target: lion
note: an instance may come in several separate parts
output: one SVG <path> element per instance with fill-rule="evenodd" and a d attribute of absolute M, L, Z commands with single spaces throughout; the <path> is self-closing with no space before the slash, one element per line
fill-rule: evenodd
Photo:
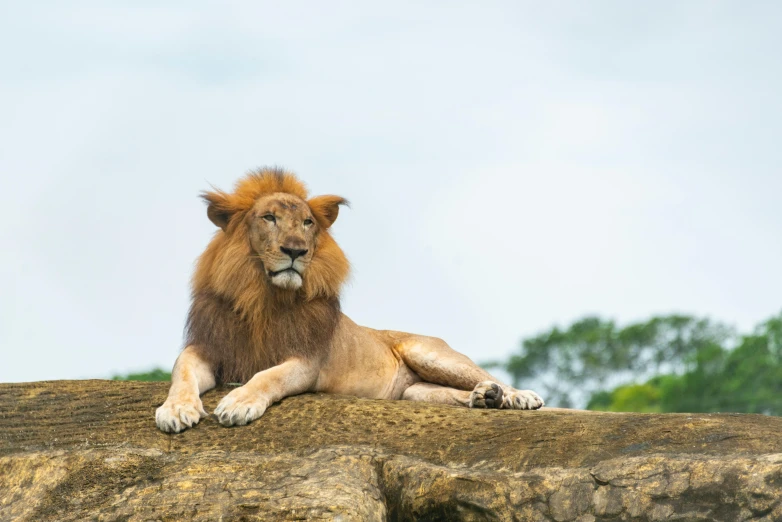
<path fill-rule="evenodd" d="M 243 426 L 262 416 L 270 405 L 287 397 L 308 392 L 351 395 L 364 398 L 421 401 L 476 408 L 538 409 L 545 403 L 534 391 L 513 389 L 438 338 L 387 330 L 377 330 L 355 324 L 340 310 L 340 290 L 348 275 L 349 262 L 329 232 L 346 200 L 333 194 L 309 198 L 304 184 L 292 173 L 278 168 L 266 168 L 251 172 L 237 183 L 233 194 L 217 190 L 202 193 L 209 219 L 219 228 L 197 262 L 192 282 L 192 301 L 186 322 L 184 347 L 174 364 L 169 395 L 156 412 L 156 424 L 163 432 L 179 432 L 195 425 L 208 415 L 199 396 L 219 383 L 242 383 L 221 400 L 213 413 L 223 426 Z"/>

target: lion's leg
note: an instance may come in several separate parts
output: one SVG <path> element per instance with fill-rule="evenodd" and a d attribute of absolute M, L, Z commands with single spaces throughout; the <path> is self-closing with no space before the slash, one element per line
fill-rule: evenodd
<path fill-rule="evenodd" d="M 232 391 L 221 400 L 214 412 L 223 426 L 244 425 L 260 417 L 270 405 L 286 397 L 306 392 L 312 388 L 317 378 L 319 367 L 315 362 L 298 359 L 291 359 L 279 365 L 257 373 L 244 385 Z"/>
<path fill-rule="evenodd" d="M 427 402 L 470 407 L 470 391 L 461 390 L 423 382 L 414 384 L 407 388 L 403 393 L 402 400 Z"/>
<path fill-rule="evenodd" d="M 416 383 L 405 390 L 402 397 L 403 400 L 419 401 L 445 404 L 475 408 L 498 408 L 502 407 L 504 394 L 502 386 L 491 381 L 481 381 L 472 391 L 460 390 L 429 383 Z"/>
<path fill-rule="evenodd" d="M 172 373 L 172 383 L 166 402 L 156 410 L 156 424 L 163 431 L 176 433 L 194 425 L 207 416 L 199 396 L 216 385 L 213 370 L 198 354 L 197 349 L 193 346 L 187 346 L 176 360 Z"/>
<path fill-rule="evenodd" d="M 426 382 L 460 390 L 471 391 L 469 407 L 497 407 L 509 409 L 538 409 L 545 403 L 536 393 L 529 390 L 517 390 L 503 383 L 481 368 L 466 356 L 452 349 L 441 339 L 419 336 L 412 336 L 394 345 L 394 349 L 402 358 L 404 362 Z M 503 392 L 498 394 L 497 389 Z"/>

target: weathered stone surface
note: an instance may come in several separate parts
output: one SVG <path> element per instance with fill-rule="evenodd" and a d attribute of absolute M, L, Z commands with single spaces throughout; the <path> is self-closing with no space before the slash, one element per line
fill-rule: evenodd
<path fill-rule="evenodd" d="M 167 384 L 102 381 L 60 381 L 21 384 L 0 384 L 0 520 L 335 520 L 503 520 L 575 522 L 656 520 L 782 521 L 782 419 L 755 415 L 609 414 L 549 410 L 534 412 L 471 410 L 446 406 L 308 394 L 284 400 L 248 427 L 223 428 L 210 418 L 180 435 L 167 435 L 156 430 L 153 411 L 164 401 Z M 213 409 L 226 388 L 204 395 L 206 410 Z"/>

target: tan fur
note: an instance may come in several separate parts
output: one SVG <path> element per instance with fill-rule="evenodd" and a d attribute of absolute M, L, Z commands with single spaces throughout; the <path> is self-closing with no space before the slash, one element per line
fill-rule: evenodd
<path fill-rule="evenodd" d="M 239 382 L 245 384 L 226 395 L 214 412 L 223 425 L 243 425 L 261 416 L 270 404 L 287 396 L 310 391 L 347 394 L 370 398 L 420 400 L 475 407 L 537 409 L 544 403 L 534 392 L 516 390 L 500 382 L 440 339 L 392 331 L 379 331 L 357 325 L 339 311 L 339 292 L 350 271 L 348 261 L 328 231 L 346 200 L 338 196 L 321 196 L 309 199 L 304 185 L 293 175 L 279 169 L 262 169 L 243 178 L 231 193 L 215 191 L 205 193 L 208 217 L 220 228 L 197 263 L 193 281 L 193 301 L 188 318 L 186 347 L 175 366 L 169 398 L 157 411 L 157 424 L 162 430 L 176 432 L 196 424 L 204 414 L 198 396 L 218 382 Z"/>

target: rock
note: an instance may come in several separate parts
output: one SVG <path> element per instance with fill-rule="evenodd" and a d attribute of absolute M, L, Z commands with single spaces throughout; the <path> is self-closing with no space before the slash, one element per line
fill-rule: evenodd
<path fill-rule="evenodd" d="M 166 435 L 155 428 L 154 411 L 165 399 L 168 383 L 142 383 L 93 380 L 0 384 L 0 520 L 57 521 L 104 520 L 294 520 L 321 519 L 351 521 L 418 520 L 501 520 L 579 522 L 630 520 L 715 520 L 719 521 L 782 520 L 782 418 L 737 414 L 619 414 L 546 410 L 536 412 L 477 410 L 430 404 L 308 394 L 287 399 L 269 409 L 262 418 L 245 427 L 223 428 L 211 417 L 179 435 Z M 205 394 L 204 404 L 210 412 L 228 389 L 222 388 Z"/>

